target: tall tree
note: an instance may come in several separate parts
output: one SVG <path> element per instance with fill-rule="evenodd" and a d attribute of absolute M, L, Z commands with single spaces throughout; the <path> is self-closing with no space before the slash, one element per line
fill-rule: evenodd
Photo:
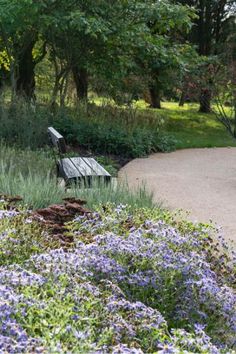
<path fill-rule="evenodd" d="M 128 29 L 132 31 L 128 38 L 126 29 L 126 39 L 119 43 L 117 54 L 114 56 L 120 58 L 122 63 L 127 65 L 123 68 L 126 76 L 125 80 L 121 81 L 121 89 L 123 94 L 126 85 L 122 85 L 122 83 L 129 83 L 133 79 L 135 83 L 139 77 L 140 88 L 143 89 L 143 83 L 149 92 L 151 107 L 160 109 L 162 92 L 167 87 L 166 82 L 170 80 L 169 73 L 172 69 L 178 71 L 186 64 L 187 54 L 189 51 L 189 46 L 182 43 L 180 33 L 188 31 L 191 26 L 191 20 L 194 15 L 194 11 L 188 7 L 180 5 L 175 5 L 168 1 L 140 1 L 133 4 L 132 11 L 128 12 L 130 17 L 127 22 L 129 23 Z M 137 86 L 134 84 L 134 88 L 137 94 Z M 122 47 L 123 54 L 120 53 Z M 119 65 L 118 61 L 114 62 Z M 134 25 L 132 28 L 130 24 Z"/>
<path fill-rule="evenodd" d="M 108 83 L 119 87 L 121 81 L 131 74 L 143 76 L 150 75 L 149 84 L 150 90 L 153 94 L 153 102 L 158 100 L 159 81 L 163 76 L 164 68 L 169 68 L 176 64 L 181 51 L 181 46 L 172 42 L 169 35 L 175 31 L 182 31 L 190 27 L 190 20 L 193 13 L 191 9 L 180 5 L 174 5 L 166 0 L 161 2 L 148 0 L 113 1 L 103 0 L 95 1 L 69 0 L 60 2 L 57 7 L 57 11 L 45 33 L 48 42 L 55 50 L 57 56 L 67 62 L 68 68 L 72 71 L 76 87 L 78 99 L 87 99 L 89 80 L 90 76 L 104 77 Z"/>
<path fill-rule="evenodd" d="M 224 32 L 228 17 L 230 13 L 233 4 L 233 0 L 178 0 L 179 3 L 193 7 L 199 16 L 194 20 L 194 24 L 188 38 L 192 44 L 196 45 L 199 55 L 207 57 L 214 55 L 218 55 L 222 49 L 222 44 L 224 40 Z M 199 97 L 200 105 L 199 112 L 209 113 L 211 110 L 211 105 L 212 91 L 211 93 L 212 80 L 209 75 L 209 81 L 203 80 L 204 82 L 201 88 Z"/>
<path fill-rule="evenodd" d="M 54 12 L 56 4 L 56 1 L 43 0 L 24 0 L 20 1 L 16 0 L 0 0 L 0 37 L 4 51 L 7 55 L 7 59 L 9 63 L 11 77 L 11 81 L 13 94 L 23 95 L 25 97 L 30 99 L 34 97 L 35 85 L 35 67 L 38 62 L 42 60 L 46 52 L 46 47 L 42 40 L 41 34 L 43 28 L 47 25 L 46 18 L 46 14 Z M 37 52 L 34 52 L 35 45 L 39 41 L 43 44 L 38 47 Z"/>
<path fill-rule="evenodd" d="M 143 72 L 149 77 L 149 87 L 151 107 L 156 108 L 161 108 L 161 95 L 169 83 L 170 76 L 169 73 L 174 70 L 181 71 L 182 67 L 186 65 L 186 60 L 188 60 L 191 49 L 187 44 L 183 43 L 183 33 L 187 33 L 191 27 L 192 20 L 195 16 L 194 11 L 189 7 L 177 4 L 174 4 L 168 1 L 154 2 L 151 8 L 152 14 L 147 20 L 147 25 L 149 29 L 149 48 L 148 52 L 145 43 L 142 47 L 140 44 L 137 48 L 137 59 Z"/>
<path fill-rule="evenodd" d="M 34 27 L 35 9 L 30 1 L 25 1 L 23 2 L 0 0 L 0 35 L 4 46 L 4 50 L 6 51 L 10 65 L 11 71 L 12 89 L 14 93 L 22 93 L 29 98 L 33 95 L 35 83 L 34 78 L 34 64 L 32 51 L 37 39 L 37 33 Z M 25 16 L 26 12 L 28 16 Z"/>
<path fill-rule="evenodd" d="M 130 75 L 137 75 L 144 78 L 148 83 L 154 106 L 160 106 L 160 94 L 164 84 L 167 72 L 181 66 L 186 48 L 178 38 L 178 34 L 190 28 L 193 11 L 188 7 L 177 4 L 167 0 L 160 1 L 146 0 L 112 0 L 99 0 L 95 2 L 91 0 L 0 0 L 0 37 L 9 62 L 13 92 L 30 98 L 34 97 L 35 85 L 35 66 L 43 57 L 47 48 L 55 68 L 55 83 L 53 93 L 53 101 L 55 102 L 58 90 L 62 90 L 64 84 L 70 72 L 72 72 L 76 88 L 78 99 L 87 100 L 90 77 L 104 77 L 111 86 L 116 87 Z M 41 49 L 36 51 L 36 47 Z"/>

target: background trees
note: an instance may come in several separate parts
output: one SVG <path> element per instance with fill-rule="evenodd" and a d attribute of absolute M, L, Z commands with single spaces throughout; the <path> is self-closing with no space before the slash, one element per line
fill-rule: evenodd
<path fill-rule="evenodd" d="M 212 88 L 214 83 L 214 78 L 211 74 L 211 65 L 215 59 L 215 65 L 219 65 L 216 56 L 220 56 L 225 50 L 225 43 L 226 33 L 231 32 L 233 27 L 230 28 L 231 21 L 235 21 L 235 13 L 234 2 L 231 0 L 180 0 L 179 2 L 184 5 L 192 6 L 195 10 L 198 16 L 193 19 L 194 24 L 187 38 L 191 44 L 195 46 L 198 53 L 202 58 L 206 58 L 206 63 L 202 66 L 202 59 L 198 75 L 202 82 L 199 86 L 199 93 L 200 112 L 209 113 L 211 109 Z"/>
<path fill-rule="evenodd" d="M 38 71 L 47 64 L 47 74 L 44 79 L 45 83 L 50 76 L 49 88 L 50 101 L 53 106 L 60 95 L 60 103 L 65 105 L 65 97 L 73 94 L 69 88 L 75 87 L 75 100 L 88 100 L 88 91 L 94 91 L 113 97 L 119 102 L 145 96 L 151 107 L 161 108 L 161 99 L 167 94 L 175 98 L 182 93 L 182 103 L 187 94 L 189 83 L 199 89 L 200 111 L 209 112 L 212 93 L 212 79 L 209 63 L 225 51 L 225 44 L 231 37 L 234 30 L 234 11 L 233 2 L 229 0 L 199 0 L 161 1 L 121 0 L 117 1 L 99 0 L 95 2 L 91 0 L 26 0 L 20 1 L 0 0 L 0 86 L 10 86 L 13 95 L 19 95 L 31 100 L 36 98 L 36 92 L 43 79 L 37 80 Z"/>

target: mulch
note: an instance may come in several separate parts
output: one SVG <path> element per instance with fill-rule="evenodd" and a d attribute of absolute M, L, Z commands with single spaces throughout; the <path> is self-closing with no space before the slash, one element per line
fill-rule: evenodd
<path fill-rule="evenodd" d="M 68 198 L 64 198 L 62 204 L 55 204 L 51 205 L 46 208 L 38 209 L 33 211 L 30 215 L 32 219 L 39 223 L 54 239 L 60 241 L 62 246 L 68 246 L 74 243 L 73 236 L 68 235 L 68 231 L 66 227 L 66 223 L 70 222 L 77 216 L 82 215 L 91 214 L 91 211 L 85 207 L 86 201 L 72 197 Z M 17 203 L 23 200 L 20 196 L 11 196 L 4 194 L 0 194 L 0 199 L 4 200 L 7 210 L 12 210 L 19 211 Z"/>

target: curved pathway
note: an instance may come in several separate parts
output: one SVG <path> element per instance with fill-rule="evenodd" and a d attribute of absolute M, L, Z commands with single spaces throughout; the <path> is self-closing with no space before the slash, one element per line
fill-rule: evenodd
<path fill-rule="evenodd" d="M 191 149 L 181 150 L 170 153 L 156 153 L 147 158 L 142 158 L 136 159 L 127 164 L 119 173 L 119 177 L 123 179 L 126 178 L 131 187 L 140 185 L 144 181 L 149 190 L 153 191 L 155 201 L 161 202 L 170 209 L 182 209 L 190 211 L 189 217 L 193 220 L 206 222 L 210 220 L 222 226 L 226 238 L 236 240 L 236 148 L 213 148 L 211 149 Z"/>

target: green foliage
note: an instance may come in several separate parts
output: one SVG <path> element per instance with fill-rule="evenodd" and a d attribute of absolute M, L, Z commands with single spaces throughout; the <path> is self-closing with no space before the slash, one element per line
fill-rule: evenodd
<path fill-rule="evenodd" d="M 70 138 L 86 149 L 93 151 L 97 153 L 116 154 L 122 156 L 137 157 L 146 155 L 155 150 L 153 143 L 158 137 L 142 129 L 136 129 L 129 133 L 125 128 L 116 126 L 109 126 L 103 122 L 95 123 L 91 121 L 82 121 L 75 123 L 75 128 L 71 128 L 77 133 L 74 135 L 70 126 L 68 131 L 63 126 L 63 122 L 56 125 L 61 132 L 62 130 L 70 143 Z"/>
<path fill-rule="evenodd" d="M 48 126 L 53 125 L 64 135 L 68 143 L 74 146 L 83 147 L 89 150 L 91 154 L 112 154 L 125 157 L 132 157 L 143 156 L 156 151 L 169 151 L 176 148 L 235 146 L 234 140 L 228 136 L 224 129 L 212 113 L 207 115 L 198 113 L 198 107 L 194 104 L 187 104 L 183 107 L 179 107 L 177 103 L 164 102 L 162 111 L 148 109 L 141 101 L 137 103 L 137 108 L 120 108 L 110 105 L 100 107 L 95 105 L 85 106 L 81 105 L 75 108 L 61 108 L 53 113 L 45 106 L 31 106 L 22 102 L 13 105 L 1 107 L 0 124 L 1 122 L 0 138 L 8 144 L 12 144 L 23 147 L 38 148 L 48 144 L 48 139 L 46 131 Z M 109 166 L 110 162 L 103 164 Z M 115 172 L 112 167 L 111 172 Z"/>
<path fill-rule="evenodd" d="M 70 287 L 68 281 L 62 277 L 57 286 L 52 279 L 40 289 L 39 287 L 27 287 L 23 289 L 23 293 L 26 298 L 35 298 L 35 304 L 28 309 L 24 319 L 20 318 L 19 319 L 30 335 L 45 338 L 47 347 L 49 352 L 57 352 L 59 342 L 62 346 L 62 352 L 64 353 L 68 351 L 86 353 L 90 352 L 92 345 L 90 341 L 108 341 L 112 334 L 106 331 L 100 334 L 99 325 L 103 320 L 106 314 L 103 311 L 103 305 L 96 296 L 82 288 L 78 288 L 75 294 L 71 294 L 66 290 Z M 88 329 L 92 336 L 88 342 L 85 338 L 78 339 L 76 335 L 81 334 Z M 77 309 L 78 302 L 75 300 L 80 298 L 80 307 L 79 312 L 81 319 L 73 321 L 73 318 L 79 317 Z M 43 299 L 45 306 L 41 309 L 39 304 Z M 55 331 L 52 337 L 52 329 Z"/>
<path fill-rule="evenodd" d="M 53 117 L 49 110 L 45 107 L 31 105 L 22 99 L 23 100 L 18 99 L 10 104 L 6 104 L 2 102 L 0 109 L 0 123 L 1 127 L 0 134 L 0 140 L 4 140 L 6 142 L 11 145 L 17 145 L 22 147 L 39 148 L 43 146 L 48 143 L 48 137 L 46 132 L 48 127 L 52 124 Z"/>
<path fill-rule="evenodd" d="M 105 154 L 112 154 L 127 157 L 137 157 L 146 155 L 156 151 L 169 151 L 174 149 L 174 141 L 162 132 L 160 120 L 152 114 L 139 112 L 132 109 L 120 109 L 116 107 L 108 106 L 98 107 L 94 105 L 88 106 L 80 105 L 75 108 L 60 108 L 54 112 L 50 111 L 47 106 L 34 105 L 32 106 L 22 100 L 11 104 L 8 106 L 2 105 L 0 113 L 0 123 L 2 128 L 0 132 L 0 139 L 5 141 L 8 144 L 14 144 L 24 147 L 37 148 L 42 147 L 48 144 L 47 127 L 53 125 L 65 136 L 68 144 L 78 145 L 94 153 Z"/>
<path fill-rule="evenodd" d="M 51 103 L 55 104 L 60 93 L 60 104 L 64 105 L 67 100 L 75 101 L 75 97 L 86 100 L 88 89 L 114 98 L 117 103 L 131 102 L 151 89 L 155 97 L 159 99 L 167 92 L 171 92 L 172 97 L 180 87 L 185 90 L 190 81 L 191 87 L 199 80 L 195 74 L 196 65 L 200 61 L 194 44 L 198 45 L 200 54 L 208 55 L 224 49 L 223 42 L 228 42 L 234 30 L 234 15 L 230 0 L 226 0 L 217 5 L 213 0 L 201 4 L 196 1 L 150 1 L 136 0 L 111 2 L 107 0 L 91 1 L 74 0 L 62 1 L 34 1 L 30 0 L 18 1 L 0 0 L 0 43 L 1 83 L 9 84 L 10 76 L 12 93 L 23 94 L 28 98 L 35 100 L 35 93 L 42 94 L 42 87 L 48 86 L 46 96 L 50 97 Z M 205 10 L 206 18 L 199 19 Z M 206 79 L 201 81 L 201 87 L 205 86 Z M 35 91 L 35 71 L 37 75 L 36 81 L 37 90 Z M 75 95 L 74 90 L 75 85 L 77 90 Z M 201 32 L 206 34 L 199 36 Z"/>
<path fill-rule="evenodd" d="M 116 162 L 111 158 L 107 156 L 102 156 L 96 156 L 96 161 L 100 164 L 109 172 L 111 176 L 116 177 L 119 169 L 119 166 L 117 162 Z"/>
<path fill-rule="evenodd" d="M 14 216 L 1 218 L 0 227 L 0 266 L 15 264 L 23 264 L 32 254 L 36 254 L 46 250 L 49 246 L 53 248 L 59 246 L 47 233 L 43 233 L 43 229 L 39 226 L 38 222 L 34 221 L 30 212 L 26 211 L 24 207 L 19 207 L 20 212 L 11 211 L 7 210 L 6 205 L 0 201 L 0 208 L 3 212 L 5 210 L 7 215 L 12 215 Z"/>
<path fill-rule="evenodd" d="M 44 57 L 44 46 L 39 44 L 47 43 L 48 56 L 55 67 L 54 77 L 55 85 L 55 90 L 52 96 L 57 96 L 61 83 L 72 70 L 77 86 L 81 86 L 80 78 L 75 73 L 83 70 L 86 74 L 86 78 L 94 76 L 104 81 L 108 93 L 115 95 L 114 87 L 121 91 L 124 86 L 124 80 L 131 74 L 146 77 L 150 80 L 150 76 L 155 68 L 176 66 L 176 61 L 180 62 L 182 44 L 173 45 L 178 40 L 170 40 L 170 36 L 174 31 L 185 32 L 191 27 L 191 19 L 195 17 L 193 10 L 189 7 L 171 3 L 167 0 L 160 2 L 138 0 L 110 2 L 106 0 L 92 1 L 73 0 L 54 2 L 49 1 L 35 2 L 30 0 L 18 1 L 0 0 L 0 36 L 1 44 L 0 51 L 6 52 L 12 74 L 12 90 L 16 89 L 15 84 L 19 77 L 24 72 L 21 83 L 23 90 L 27 97 L 27 86 L 34 78 L 34 68 Z M 27 69 L 24 65 L 24 62 L 32 67 L 31 76 L 27 75 Z M 63 70 L 58 69 L 63 62 Z M 30 87 L 34 92 L 34 84 Z M 23 60 L 27 58 L 28 62 Z"/>
<path fill-rule="evenodd" d="M 148 113 L 139 112 L 131 109 L 127 110 L 109 106 L 100 108 L 93 107 L 85 110 L 83 106 L 71 113 L 67 112 L 59 119 L 55 121 L 55 126 L 66 136 L 68 143 L 77 144 L 87 149 L 101 154 L 105 153 L 134 158 L 147 155 L 152 152 L 163 151 L 170 151 L 174 149 L 174 140 L 170 137 L 161 132 L 161 123 L 159 119 L 153 117 L 149 121 Z"/>

